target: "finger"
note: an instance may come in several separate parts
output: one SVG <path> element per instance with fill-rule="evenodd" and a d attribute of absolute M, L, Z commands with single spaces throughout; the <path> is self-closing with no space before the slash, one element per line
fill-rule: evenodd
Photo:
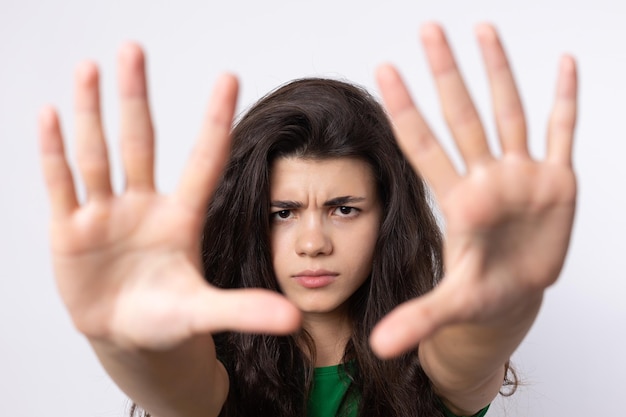
<path fill-rule="evenodd" d="M 452 163 L 434 136 L 432 132 L 413 102 L 402 79 L 396 70 L 390 66 L 381 66 L 377 72 L 377 80 L 386 107 L 392 119 L 396 140 L 415 171 L 422 175 L 431 186 L 439 198 L 458 180 L 458 175 Z"/>
<path fill-rule="evenodd" d="M 421 36 L 429 64 L 437 86 L 445 118 L 460 151 L 469 169 L 475 165 L 491 158 L 491 154 L 486 140 L 486 136 L 478 114 L 463 80 L 443 31 L 440 27 L 434 24 L 428 24 L 422 27 Z"/>
<path fill-rule="evenodd" d="M 61 218 L 70 215 L 78 206 L 72 174 L 67 162 L 64 149 L 64 145 L 59 122 L 56 112 L 51 108 L 45 108 L 40 112 L 39 119 L 39 125 L 40 151 L 42 168 L 51 205 L 52 217 Z"/>
<path fill-rule="evenodd" d="M 371 346 L 376 355 L 382 358 L 391 358 L 416 348 L 420 341 L 430 336 L 445 325 L 452 323 L 457 320 L 458 316 L 460 298 L 458 292 L 450 285 L 443 284 L 424 296 L 411 300 L 400 305 L 379 322 L 373 330 L 370 339 Z"/>
<path fill-rule="evenodd" d="M 230 132 L 235 109 L 238 91 L 238 84 L 236 78 L 231 75 L 224 75 L 219 79 L 214 88 L 200 134 L 183 174 L 177 193 L 178 197 L 185 204 L 194 210 L 201 212 L 205 210 L 208 201 L 216 185 L 229 154 L 230 146 Z"/>
<path fill-rule="evenodd" d="M 143 52 L 138 45 L 130 43 L 120 49 L 118 64 L 119 91 L 121 103 L 121 146 L 123 163 L 126 174 L 127 189 L 141 189 L 154 190 L 154 133 L 148 104 L 145 59 Z"/>
<path fill-rule="evenodd" d="M 548 144 L 547 159 L 550 161 L 571 166 L 572 162 L 572 153 L 574 133 L 577 115 L 577 73 L 575 60 L 570 56 L 564 56 L 561 60 L 555 101 L 549 123 L 548 134 Z"/>
<path fill-rule="evenodd" d="M 491 25 L 483 24 L 476 27 L 476 32 L 481 48 L 491 87 L 492 98 L 497 128 L 503 152 L 528 156 L 526 139 L 527 135 L 525 118 L 522 104 L 506 54 L 495 29 Z"/>
<path fill-rule="evenodd" d="M 231 331 L 255 333 L 284 334 L 292 333 L 300 327 L 301 319 L 300 311 L 284 297 L 272 291 L 257 289 L 233 290 L 225 290 L 207 289 L 197 293 L 190 305 L 193 310 L 190 317 L 193 317 L 192 330 L 196 334 L 209 332 L 214 333 L 226 331 Z"/>
<path fill-rule="evenodd" d="M 75 102 L 77 147 L 77 163 L 88 194 L 88 198 L 95 199 L 110 197 L 112 191 L 110 177 L 107 147 L 102 126 L 100 105 L 99 86 L 99 77 L 97 68 L 93 63 L 85 62 L 79 66 L 76 72 Z"/>

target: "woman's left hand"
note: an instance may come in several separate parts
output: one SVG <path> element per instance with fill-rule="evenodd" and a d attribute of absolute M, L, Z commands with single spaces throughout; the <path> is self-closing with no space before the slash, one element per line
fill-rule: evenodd
<path fill-rule="evenodd" d="M 428 294 L 399 306 L 378 325 L 372 335 L 372 347 L 380 357 L 394 356 L 416 347 L 418 343 L 448 325 L 468 324 L 496 328 L 517 327 L 512 346 L 513 351 L 531 326 L 538 311 L 544 290 L 557 280 L 567 252 L 575 212 L 576 182 L 572 166 L 572 146 L 576 116 L 577 86 L 575 61 L 566 55 L 561 61 L 555 100 L 548 128 L 545 160 L 535 160 L 529 155 L 525 117 L 509 64 L 495 30 L 487 25 L 479 25 L 477 34 L 491 86 L 493 104 L 502 154 L 499 158 L 490 152 L 483 127 L 457 67 L 442 30 L 437 25 L 426 25 L 422 31 L 422 40 L 439 93 L 445 118 L 468 171 L 464 174 L 459 173 L 425 122 L 397 72 L 390 66 L 380 67 L 378 80 L 386 106 L 392 118 L 398 142 L 414 168 L 431 186 L 445 218 L 445 276 L 440 284 Z"/>

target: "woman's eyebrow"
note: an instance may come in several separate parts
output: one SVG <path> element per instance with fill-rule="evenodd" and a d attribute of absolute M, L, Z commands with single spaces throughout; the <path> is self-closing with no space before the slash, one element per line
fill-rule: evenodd
<path fill-rule="evenodd" d="M 356 203 L 365 201 L 366 199 L 365 197 L 347 196 L 339 196 L 341 197 L 336 197 L 329 200 L 324 203 L 324 206 L 328 207 L 341 206 Z"/>
<path fill-rule="evenodd" d="M 366 201 L 366 197 L 346 196 L 340 196 L 327 200 L 322 206 L 329 207 L 341 206 Z M 303 203 L 297 201 L 289 200 L 274 200 L 270 202 L 270 207 L 278 208 L 283 209 L 299 209 L 303 207 Z"/>
<path fill-rule="evenodd" d="M 270 207 L 272 207 L 284 209 L 298 209 L 303 207 L 303 204 L 300 202 L 289 200 L 276 200 L 270 202 Z"/>

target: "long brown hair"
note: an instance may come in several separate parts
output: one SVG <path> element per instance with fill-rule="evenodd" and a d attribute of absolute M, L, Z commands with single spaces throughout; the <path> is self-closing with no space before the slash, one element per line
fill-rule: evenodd
<path fill-rule="evenodd" d="M 352 323 L 352 334 L 344 354 L 344 363 L 355 364 L 344 369 L 352 381 L 350 394 L 359 396 L 360 416 L 435 416 L 440 414 L 439 404 L 414 352 L 391 361 L 382 361 L 374 356 L 368 345 L 368 337 L 374 325 L 396 305 L 431 290 L 442 274 L 442 237 L 430 206 L 428 192 L 423 182 L 412 170 L 395 143 L 391 127 L 383 110 L 376 100 L 363 89 L 341 81 L 322 79 L 304 79 L 291 82 L 261 99 L 239 120 L 233 131 L 232 154 L 209 209 L 203 238 L 203 258 L 206 278 L 211 284 L 224 288 L 261 287 L 279 291 L 272 267 L 269 240 L 269 180 L 272 161 L 285 155 L 314 159 L 357 157 L 368 163 L 374 173 L 383 213 L 371 274 L 366 283 L 349 299 L 349 312 Z M 250 416 L 294 417 L 306 415 L 306 403 L 311 381 L 314 347 L 306 334 L 282 337 L 234 333 L 215 335 L 218 358 L 226 365 L 231 380 L 230 393 L 222 412 L 223 417 Z M 298 347 L 297 337 L 308 341 L 309 351 L 305 356 Z"/>

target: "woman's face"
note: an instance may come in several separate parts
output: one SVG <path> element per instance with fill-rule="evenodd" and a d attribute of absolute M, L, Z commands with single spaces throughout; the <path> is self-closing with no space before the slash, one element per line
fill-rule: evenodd
<path fill-rule="evenodd" d="M 374 177 L 368 164 L 358 159 L 346 158 L 317 160 L 287 157 L 277 159 L 272 165 L 270 184 L 271 240 L 272 260 L 278 283 L 283 293 L 305 314 L 344 314 L 345 301 L 364 283 L 371 271 L 374 250 L 378 235 L 382 209 L 379 201 Z"/>

